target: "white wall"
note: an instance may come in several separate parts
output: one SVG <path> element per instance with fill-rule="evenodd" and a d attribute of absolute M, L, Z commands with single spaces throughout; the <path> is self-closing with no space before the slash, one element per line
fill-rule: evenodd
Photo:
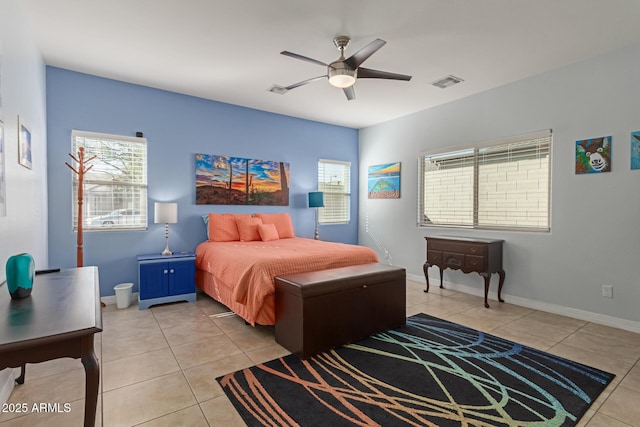
<path fill-rule="evenodd" d="M 47 238 L 47 196 L 45 73 L 43 61 L 29 30 L 29 22 L 20 0 L 0 0 L 0 50 L 2 117 L 5 131 L 4 140 L 5 148 L 6 216 L 0 217 L 0 283 L 5 282 L 5 265 L 8 258 L 15 253 L 29 252 L 34 258 L 37 269 L 47 268 L 48 261 Z M 18 164 L 18 115 L 31 131 L 32 139 L 32 157 L 33 169 L 29 170 Z M 5 392 L 4 383 L 9 380 L 9 370 L 0 371 L 0 393 Z M 5 286 L 0 286 L 0 298 L 10 298 Z"/>
<path fill-rule="evenodd" d="M 507 85 L 418 113 L 360 130 L 360 243 L 374 247 L 373 239 L 365 233 L 367 216 L 369 227 L 391 254 L 394 264 L 401 265 L 416 278 L 422 277 L 425 249 L 424 236 L 440 234 L 505 238 L 504 267 L 507 273 L 503 293 L 506 300 L 634 330 L 640 330 L 640 276 L 637 271 L 640 260 L 640 170 L 630 170 L 630 132 L 640 130 L 640 45 Z M 552 233 L 501 232 L 438 228 L 417 228 L 416 223 L 417 189 L 417 154 L 423 150 L 457 146 L 551 128 L 553 132 L 552 165 Z M 574 175 L 575 140 L 612 135 L 612 172 L 600 174 Z M 368 165 L 401 161 L 401 200 L 368 200 L 366 188 Z M 482 280 L 477 274 L 467 275 L 447 269 L 444 280 L 468 290 L 480 291 Z M 602 298 L 601 286 L 607 284 L 614 286 L 614 299 Z M 431 283 L 439 283 L 437 268 L 430 268 Z"/>
<path fill-rule="evenodd" d="M 47 201 L 46 176 L 47 178 L 45 69 L 42 59 L 29 30 L 29 23 L 20 0 L 0 0 L 0 65 L 2 69 L 2 107 L 5 132 L 6 216 L 0 219 L 0 282 L 5 280 L 5 262 L 11 255 L 22 252 L 29 252 L 34 258 L 37 269 L 46 268 L 48 263 L 47 240 Z M 31 131 L 33 169 L 29 170 L 18 163 L 18 115 Z"/>

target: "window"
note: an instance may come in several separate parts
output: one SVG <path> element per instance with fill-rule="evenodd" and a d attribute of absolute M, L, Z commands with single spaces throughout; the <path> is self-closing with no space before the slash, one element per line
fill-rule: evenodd
<path fill-rule="evenodd" d="M 437 225 L 492 229 L 508 229 L 542 231 L 550 231 L 550 210 L 551 132 L 549 130 L 446 152 L 423 152 L 419 158 L 419 183 L 418 226 Z"/>
<path fill-rule="evenodd" d="M 83 230 L 120 230 L 147 229 L 147 162 L 146 139 L 122 136 L 72 131 L 73 152 L 76 157 L 80 147 L 84 147 L 85 161 L 95 156 L 86 166 L 91 168 L 84 175 L 83 213 Z M 78 176 L 73 172 L 73 229 L 77 232 L 78 220 L 77 198 Z"/>
<path fill-rule="evenodd" d="M 318 191 L 324 192 L 324 208 L 319 209 L 318 223 L 324 224 L 349 223 L 350 219 L 350 169 L 351 163 L 339 161 L 320 159 L 318 165 Z"/>

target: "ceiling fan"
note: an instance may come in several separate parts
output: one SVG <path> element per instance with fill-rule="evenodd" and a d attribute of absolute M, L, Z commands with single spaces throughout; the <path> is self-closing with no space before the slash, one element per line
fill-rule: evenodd
<path fill-rule="evenodd" d="M 348 100 L 355 100 L 355 92 L 353 86 L 357 78 L 372 78 L 396 80 L 409 81 L 412 76 L 370 69 L 359 66 L 373 54 L 386 44 L 386 41 L 379 39 L 373 41 L 349 57 L 345 59 L 344 52 L 350 42 L 349 36 L 338 36 L 334 38 L 334 43 L 340 51 L 340 58 L 329 64 L 301 55 L 287 51 L 282 51 L 281 54 L 290 57 L 326 67 L 327 69 L 327 74 L 311 78 L 285 87 L 277 86 L 271 89 L 273 91 L 277 93 L 283 94 L 290 90 L 327 77 L 329 82 L 333 87 L 342 88 Z"/>

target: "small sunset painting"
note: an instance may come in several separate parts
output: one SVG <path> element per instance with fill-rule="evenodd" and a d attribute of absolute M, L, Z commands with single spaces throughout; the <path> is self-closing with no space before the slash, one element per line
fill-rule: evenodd
<path fill-rule="evenodd" d="M 386 164 L 369 166 L 368 171 L 368 199 L 383 199 L 400 198 L 400 162 Z"/>
<path fill-rule="evenodd" d="M 289 205 L 289 163 L 274 161 L 270 161 L 206 154 L 195 154 L 196 185 L 196 204 L 245 205 L 261 205 L 284 206 Z"/>

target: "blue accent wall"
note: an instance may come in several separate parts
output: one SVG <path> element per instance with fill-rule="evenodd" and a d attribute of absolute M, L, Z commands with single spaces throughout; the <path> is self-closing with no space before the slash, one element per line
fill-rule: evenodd
<path fill-rule="evenodd" d="M 317 161 L 322 158 L 352 162 L 351 224 L 320 226 L 321 239 L 354 244 L 358 243 L 358 130 L 290 117 L 93 76 L 53 67 L 46 67 L 48 163 L 49 235 L 49 266 L 65 268 L 76 266 L 77 235 L 72 231 L 72 173 L 65 165 L 72 150 L 71 131 L 77 130 L 131 136 L 140 130 L 148 140 L 148 185 L 149 225 L 146 231 L 108 231 L 84 233 L 84 265 L 99 266 L 101 296 L 113 295 L 115 284 L 132 281 L 137 293 L 137 271 L 136 254 L 160 253 L 164 248 L 164 224 L 153 224 L 153 203 L 157 201 L 178 202 L 179 223 L 170 225 L 170 248 L 174 251 L 191 251 L 207 237 L 201 216 L 209 212 L 266 213 L 288 211 L 291 215 L 297 236 L 313 238 L 315 211 L 307 207 L 307 192 L 317 190 Z M 203 153 L 290 162 L 290 205 L 286 207 L 208 205 L 195 205 L 195 153 Z"/>

